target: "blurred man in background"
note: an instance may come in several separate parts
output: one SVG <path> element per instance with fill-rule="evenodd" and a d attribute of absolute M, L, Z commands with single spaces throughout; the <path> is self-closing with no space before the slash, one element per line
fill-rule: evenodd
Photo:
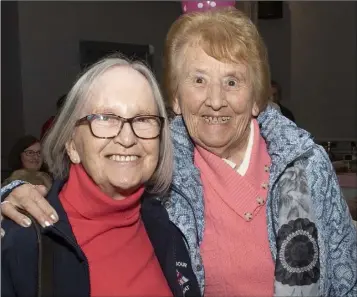
<path fill-rule="evenodd" d="M 41 129 L 41 138 L 40 136 L 41 140 L 46 133 L 52 126 L 55 118 L 55 116 L 51 116 L 43 125 Z M 58 114 L 63 105 L 66 98 L 67 94 L 60 96 L 56 103 L 57 111 Z"/>
<path fill-rule="evenodd" d="M 272 80 L 271 83 L 272 101 L 279 106 L 281 113 L 287 118 L 294 122 L 295 122 L 295 118 L 292 112 L 286 107 L 281 104 L 282 97 L 281 94 L 281 87 L 276 81 Z"/>

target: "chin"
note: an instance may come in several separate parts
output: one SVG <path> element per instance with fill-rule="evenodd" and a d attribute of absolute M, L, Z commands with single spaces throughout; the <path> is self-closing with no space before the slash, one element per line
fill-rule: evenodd
<path fill-rule="evenodd" d="M 207 137 L 208 135 L 204 136 L 206 137 L 201 137 L 199 144 L 200 145 L 206 148 L 214 148 L 216 149 L 225 148 L 229 145 L 232 138 L 226 137 L 225 137 L 222 139 L 221 135 L 219 135 L 211 137 Z"/>
<path fill-rule="evenodd" d="M 33 171 L 38 171 L 41 169 L 38 167 L 29 167 L 25 169 L 28 169 L 26 170 Z"/>
<path fill-rule="evenodd" d="M 119 181 L 121 182 L 116 182 L 112 183 L 112 186 L 116 188 L 120 192 L 125 193 L 129 193 L 129 194 L 134 192 L 143 185 L 141 182 L 127 181 Z"/>

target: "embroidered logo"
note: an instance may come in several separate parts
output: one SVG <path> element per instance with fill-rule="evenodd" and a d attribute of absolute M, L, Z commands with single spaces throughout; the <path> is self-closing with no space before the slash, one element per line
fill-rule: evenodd
<path fill-rule="evenodd" d="M 176 270 L 177 274 L 178 281 L 181 286 L 182 286 L 188 282 L 189 280 L 189 279 L 185 277 L 182 273 Z"/>
<path fill-rule="evenodd" d="M 191 289 L 189 283 L 188 285 L 189 279 L 183 275 L 180 271 L 176 270 L 176 271 L 178 282 L 181 287 L 183 291 L 183 296 L 185 296 L 186 292 Z M 176 262 L 176 266 L 179 267 L 187 267 L 187 263 L 181 262 Z M 177 265 L 180 264 L 182 265 Z"/>

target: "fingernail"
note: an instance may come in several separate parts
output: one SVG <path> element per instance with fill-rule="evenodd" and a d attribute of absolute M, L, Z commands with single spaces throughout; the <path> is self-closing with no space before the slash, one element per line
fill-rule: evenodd
<path fill-rule="evenodd" d="M 29 227 L 31 224 L 31 220 L 27 218 L 24 218 L 23 221 L 23 226 L 25 227 Z"/>
<path fill-rule="evenodd" d="M 5 236 L 5 232 L 2 228 L 1 231 L 1 238 Z"/>
<path fill-rule="evenodd" d="M 50 217 L 51 218 L 53 222 L 57 221 L 57 216 L 55 214 L 51 214 Z"/>
<path fill-rule="evenodd" d="M 44 221 L 43 227 L 45 227 L 43 228 L 48 227 L 52 225 L 47 221 Z"/>

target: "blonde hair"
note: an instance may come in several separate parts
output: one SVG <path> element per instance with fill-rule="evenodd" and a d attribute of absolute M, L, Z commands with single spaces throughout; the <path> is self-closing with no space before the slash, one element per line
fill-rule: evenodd
<path fill-rule="evenodd" d="M 181 67 L 184 63 L 184 51 L 191 46 L 199 46 L 210 56 L 222 62 L 229 63 L 243 64 L 247 66 L 249 73 L 253 91 L 253 97 L 258 106 L 260 111 L 265 108 L 269 100 L 270 84 L 270 75 L 267 50 L 263 41 L 256 27 L 250 19 L 242 12 L 234 8 L 225 8 L 202 12 L 196 12 L 183 15 L 173 23 L 168 33 L 165 44 L 164 67 L 164 85 L 165 93 L 171 107 L 175 98 L 178 89 Z"/>
<path fill-rule="evenodd" d="M 149 83 L 151 87 L 158 110 L 160 116 L 165 117 L 165 121 L 160 139 L 160 144 L 159 161 L 156 169 L 148 184 L 150 192 L 157 193 L 162 193 L 166 192 L 170 185 L 172 180 L 173 162 L 173 153 L 169 127 L 165 106 L 158 84 L 153 74 L 149 68 L 141 62 L 135 61 L 129 61 L 120 55 L 115 54 L 98 61 L 82 74 L 76 82 L 67 96 L 65 103 L 60 112 L 51 130 L 46 136 L 43 145 L 43 152 L 44 160 L 53 176 L 57 178 L 63 179 L 67 178 L 69 173 L 70 161 L 65 148 L 66 143 L 70 140 L 77 121 L 80 117 L 83 109 L 91 101 L 90 89 L 101 75 L 113 67 L 130 67 L 142 74 Z"/>

